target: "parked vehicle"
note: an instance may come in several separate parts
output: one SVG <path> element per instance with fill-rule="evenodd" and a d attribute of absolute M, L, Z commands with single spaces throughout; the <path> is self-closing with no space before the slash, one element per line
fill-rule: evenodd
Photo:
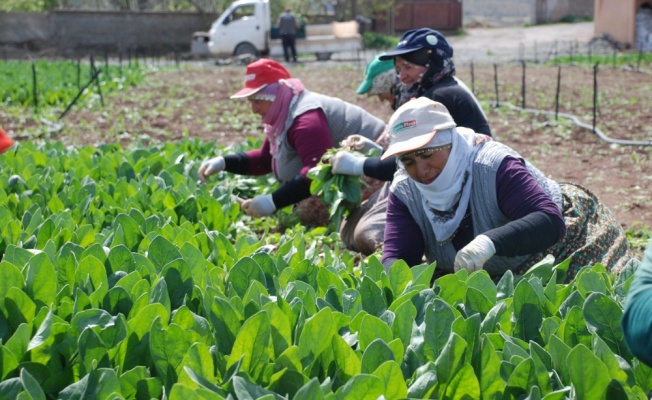
<path fill-rule="evenodd" d="M 211 54 L 218 56 L 238 56 L 249 54 L 256 56 L 282 56 L 283 51 L 280 37 L 272 39 L 272 32 L 273 28 L 269 0 L 237 0 L 226 10 L 219 17 L 213 24 L 208 34 L 208 48 Z M 333 53 L 345 51 L 355 52 L 362 49 L 363 43 L 356 21 L 334 22 L 329 24 L 305 25 L 305 37 L 297 36 L 296 47 L 298 53 L 312 53 L 320 60 L 328 60 Z"/>

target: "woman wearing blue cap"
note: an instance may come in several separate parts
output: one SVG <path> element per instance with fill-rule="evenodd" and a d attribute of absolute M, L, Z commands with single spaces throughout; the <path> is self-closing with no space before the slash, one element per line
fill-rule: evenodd
<path fill-rule="evenodd" d="M 446 107 L 457 124 L 483 134 L 491 135 L 491 130 L 475 96 L 459 81 L 454 78 L 455 68 L 453 61 L 453 49 L 440 32 L 427 28 L 422 28 L 408 31 L 403 35 L 395 50 L 381 56 L 380 60 L 393 60 L 395 67 L 400 79 L 401 84 L 398 102 L 400 106 L 410 99 L 423 96 L 442 103 Z"/>
<path fill-rule="evenodd" d="M 400 81 L 396 89 L 395 98 L 392 109 L 395 109 L 414 97 L 424 96 L 441 103 L 448 109 L 457 125 L 491 136 L 489 125 L 477 99 L 464 83 L 455 78 L 455 67 L 452 60 L 453 50 L 442 34 L 434 29 L 422 28 L 408 31 L 404 34 L 395 49 L 374 59 L 367 68 L 365 82 L 374 80 L 370 76 L 391 64 Z M 349 248 L 369 255 L 382 246 L 385 216 L 386 198 L 388 191 L 388 184 L 346 219 L 340 230 L 342 238 Z M 394 156 L 382 162 L 378 157 L 365 158 L 346 151 L 339 151 L 331 161 L 333 172 L 348 175 L 366 176 L 383 181 L 392 181 L 396 169 L 396 164 Z M 363 152 L 375 145 L 368 140 L 353 135 L 346 140 L 355 142 L 356 146 Z"/>

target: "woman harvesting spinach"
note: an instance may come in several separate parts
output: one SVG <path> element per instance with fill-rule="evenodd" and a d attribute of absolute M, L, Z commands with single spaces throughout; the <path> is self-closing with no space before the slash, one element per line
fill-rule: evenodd
<path fill-rule="evenodd" d="M 340 142 L 350 135 L 357 134 L 374 140 L 384 129 L 384 123 L 378 118 L 356 106 L 337 98 L 323 95 L 306 90 L 300 80 L 291 78 L 290 73 L 278 62 L 268 59 L 261 59 L 247 65 L 244 88 L 233 95 L 232 99 L 248 99 L 254 113 L 261 116 L 264 127 L 265 138 L 261 148 L 241 153 L 215 157 L 203 163 L 199 169 L 199 177 L 203 180 L 220 171 L 249 175 L 261 175 L 273 173 L 281 184 L 280 188 L 271 194 L 257 196 L 242 203 L 242 208 L 248 215 L 256 217 L 269 216 L 278 209 L 294 204 L 302 223 L 309 226 L 319 226 L 328 225 L 329 214 L 327 205 L 322 204 L 319 196 L 311 196 L 309 179 L 306 175 L 311 168 L 317 165 L 328 149 L 339 146 Z"/>
<path fill-rule="evenodd" d="M 568 279 L 572 279 L 581 267 L 601 263 L 609 270 L 618 272 L 630 258 L 630 248 L 623 229 L 610 211 L 590 191 L 577 185 L 554 182 L 510 148 L 470 129 L 458 128 L 446 108 L 441 104 L 421 96 L 402 105 L 389 120 L 390 145 L 381 158 L 397 156 L 399 169 L 392 183 L 388 200 L 382 262 L 388 269 L 396 260 L 403 259 L 411 266 L 421 263 L 424 257 L 429 262 L 437 261 L 437 271 L 451 273 L 464 268 L 470 272 L 484 269 L 495 279 L 508 270 L 521 274 L 549 253 L 559 261 L 570 258 Z"/>

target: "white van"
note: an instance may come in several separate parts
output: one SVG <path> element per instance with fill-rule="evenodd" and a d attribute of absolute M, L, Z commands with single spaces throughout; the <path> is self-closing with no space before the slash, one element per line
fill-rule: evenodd
<path fill-rule="evenodd" d="M 283 51 L 280 39 L 271 39 L 271 30 L 272 26 L 269 0 L 237 0 L 226 10 L 219 17 L 212 25 L 209 34 L 208 48 L 211 54 L 218 56 L 238 56 L 248 54 L 256 56 L 283 56 Z M 363 49 L 362 38 L 358 31 L 358 24 L 355 20 L 346 22 L 317 25 L 306 25 L 306 38 L 296 38 L 296 48 L 298 53 L 312 53 L 320 60 L 330 59 L 332 53 L 344 51 L 357 52 Z"/>

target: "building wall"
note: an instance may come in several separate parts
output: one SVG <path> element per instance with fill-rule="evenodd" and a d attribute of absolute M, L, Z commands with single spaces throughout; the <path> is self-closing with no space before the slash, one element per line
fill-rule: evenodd
<path fill-rule="evenodd" d="M 544 14 L 539 16 L 542 20 L 538 22 L 556 22 L 560 21 L 564 18 L 570 16 L 584 18 L 593 18 L 594 10 L 594 0 L 546 0 L 546 5 Z"/>
<path fill-rule="evenodd" d="M 480 25 L 485 26 L 511 26 L 529 24 L 534 24 L 536 21 L 536 0 L 463 0 L 463 24 L 466 26 Z"/>
<path fill-rule="evenodd" d="M 174 51 L 189 52 L 193 33 L 197 31 L 206 31 L 217 17 L 216 14 L 182 13 L 153 13 L 74 11 L 54 11 L 49 13 L 0 13 L 0 45 L 7 45 L 19 47 L 28 47 L 33 50 L 54 50 L 61 55 L 82 55 L 90 53 L 107 53 L 112 54 L 131 51 L 149 54 L 161 54 Z"/>
<path fill-rule="evenodd" d="M 411 29 L 426 27 L 443 31 L 450 31 L 462 28 L 462 0 L 399 0 L 395 9 L 378 16 L 374 20 L 374 30 L 378 32 L 393 33 L 401 33 Z"/>
<path fill-rule="evenodd" d="M 50 40 L 52 34 L 49 14 L 43 13 L 13 12 L 15 13 L 0 13 L 0 43 L 17 44 L 28 44 L 38 42 L 44 42 Z"/>
<path fill-rule="evenodd" d="M 463 0 L 463 22 L 464 26 L 480 25 L 485 26 L 514 26 L 518 25 L 559 22 L 566 17 L 592 18 L 594 14 L 594 0 Z"/>
<path fill-rule="evenodd" d="M 623 43 L 633 43 L 634 39 L 635 13 L 637 0 L 596 0 L 594 24 L 594 28 L 596 36 L 607 34 L 617 41 Z"/>

